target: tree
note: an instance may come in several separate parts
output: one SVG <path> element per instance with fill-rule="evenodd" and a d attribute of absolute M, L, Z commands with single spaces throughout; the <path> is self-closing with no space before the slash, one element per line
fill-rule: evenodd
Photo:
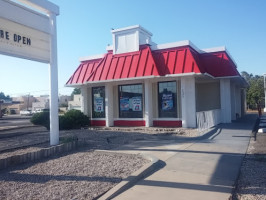
<path fill-rule="evenodd" d="M 244 77 L 247 82 L 248 82 L 249 86 L 247 89 L 247 94 L 246 92 L 247 102 L 248 108 L 252 109 L 256 109 L 259 103 L 262 107 L 264 102 L 264 78 L 263 76 L 259 76 L 257 75 L 253 76 L 253 74 L 249 74 L 246 72 L 241 72 L 242 77 Z"/>
<path fill-rule="evenodd" d="M 6 108 L 4 109 L 1 108 L 1 103 L 3 103 L 2 100 L 10 100 L 10 96 L 9 95 L 5 96 L 6 95 L 2 92 L 0 92 L 0 119 L 2 116 L 2 114 L 6 112 Z"/>
<path fill-rule="evenodd" d="M 73 97 L 73 96 L 77 94 L 81 94 L 81 92 L 80 88 L 74 88 L 74 89 L 71 94 L 72 99 Z"/>
<path fill-rule="evenodd" d="M 7 96 L 2 92 L 0 92 L 0 99 L 6 100 L 10 99 L 10 96 L 8 94 Z"/>

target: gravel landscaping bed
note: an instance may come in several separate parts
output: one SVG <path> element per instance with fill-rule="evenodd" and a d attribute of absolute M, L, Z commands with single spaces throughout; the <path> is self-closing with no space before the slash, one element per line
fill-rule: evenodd
<path fill-rule="evenodd" d="M 139 128 L 131 127 L 133 128 L 127 128 L 115 127 L 111 129 L 101 128 L 95 128 L 90 130 L 86 129 L 64 131 L 60 131 L 60 136 L 63 142 L 74 137 L 75 138 L 82 142 L 91 149 L 101 149 L 106 150 L 115 148 L 121 145 L 130 143 L 136 140 L 140 140 L 151 137 L 156 136 L 176 136 L 195 137 L 201 134 L 197 129 L 171 128 L 147 128 L 143 127 Z M 25 134 L 14 137 L 6 138 L 2 138 L 0 141 L 0 159 L 14 155 L 20 155 L 29 152 L 33 152 L 49 146 L 49 132 L 45 132 L 42 130 L 39 132 L 32 133 L 32 128 L 24 128 L 21 130 L 13 130 L 12 134 L 16 132 L 29 132 L 29 134 Z M 39 131 L 39 127 L 37 127 L 36 131 Z"/>
<path fill-rule="evenodd" d="M 253 138 L 251 138 L 247 153 L 243 161 L 240 172 L 240 175 L 236 185 L 236 188 L 233 195 L 233 200 L 266 200 L 266 144 L 266 135 L 264 132 L 264 135 L 260 134 L 255 142 Z"/>
<path fill-rule="evenodd" d="M 107 191 L 124 178 L 128 176 L 148 162 L 148 161 L 137 155 L 132 155 L 96 152 L 86 150 L 82 152 L 75 152 L 75 153 L 43 161 L 44 162 L 23 165 L 6 170 L 1 171 L 0 178 L 0 199 L 93 199 Z"/>

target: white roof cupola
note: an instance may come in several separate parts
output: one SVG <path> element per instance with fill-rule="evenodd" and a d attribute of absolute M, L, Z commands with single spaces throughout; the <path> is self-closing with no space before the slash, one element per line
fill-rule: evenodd
<path fill-rule="evenodd" d="M 112 30 L 113 50 L 113 54 L 118 54 L 139 51 L 139 46 L 144 44 L 148 44 L 150 45 L 152 44 L 151 39 L 152 33 L 151 33 L 139 25 L 134 25 L 136 26 L 133 26 L 117 29 Z"/>

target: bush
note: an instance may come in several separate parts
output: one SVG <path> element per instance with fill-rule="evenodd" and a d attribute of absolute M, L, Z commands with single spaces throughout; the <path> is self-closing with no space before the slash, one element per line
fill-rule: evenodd
<path fill-rule="evenodd" d="M 59 126 L 60 130 L 78 129 L 80 129 L 82 127 L 89 125 L 89 118 L 80 111 L 78 110 L 71 110 L 67 112 L 64 115 L 59 117 Z"/>
<path fill-rule="evenodd" d="M 62 115 L 63 116 L 59 116 L 59 128 L 60 130 L 79 129 L 82 127 L 89 125 L 89 118 L 80 111 L 78 110 L 71 110 Z M 40 125 L 46 127 L 49 131 L 50 127 L 50 121 L 49 112 L 40 112 L 42 113 L 37 113 L 32 116 L 31 121 L 34 125 Z"/>
<path fill-rule="evenodd" d="M 31 120 L 31 124 L 32 123 L 35 125 L 40 125 L 46 127 L 49 131 L 50 127 L 50 113 L 48 112 L 39 112 L 41 113 L 36 113 L 32 116 Z"/>

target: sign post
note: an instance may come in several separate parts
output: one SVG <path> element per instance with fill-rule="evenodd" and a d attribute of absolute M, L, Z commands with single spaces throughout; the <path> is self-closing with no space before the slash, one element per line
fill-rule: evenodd
<path fill-rule="evenodd" d="M 55 145 L 59 144 L 59 130 L 58 107 L 58 79 L 57 56 L 57 43 L 56 20 L 56 16 L 59 15 L 59 7 L 47 0 L 17 0 L 24 5 L 21 5 L 9 0 L 0 0 L 0 54 L 32 60 L 49 64 L 50 86 L 50 144 Z M 23 6 L 25 5 L 32 7 L 33 9 Z M 37 13 L 35 10 L 41 11 Z"/>
<path fill-rule="evenodd" d="M 57 44 L 56 23 L 56 16 L 53 12 L 49 14 L 51 30 L 50 41 L 50 48 L 51 46 L 50 55 L 50 71 L 49 69 L 50 77 L 50 143 L 51 145 L 55 145 L 59 144 L 59 129 L 58 108 L 58 78 L 57 57 Z"/>

